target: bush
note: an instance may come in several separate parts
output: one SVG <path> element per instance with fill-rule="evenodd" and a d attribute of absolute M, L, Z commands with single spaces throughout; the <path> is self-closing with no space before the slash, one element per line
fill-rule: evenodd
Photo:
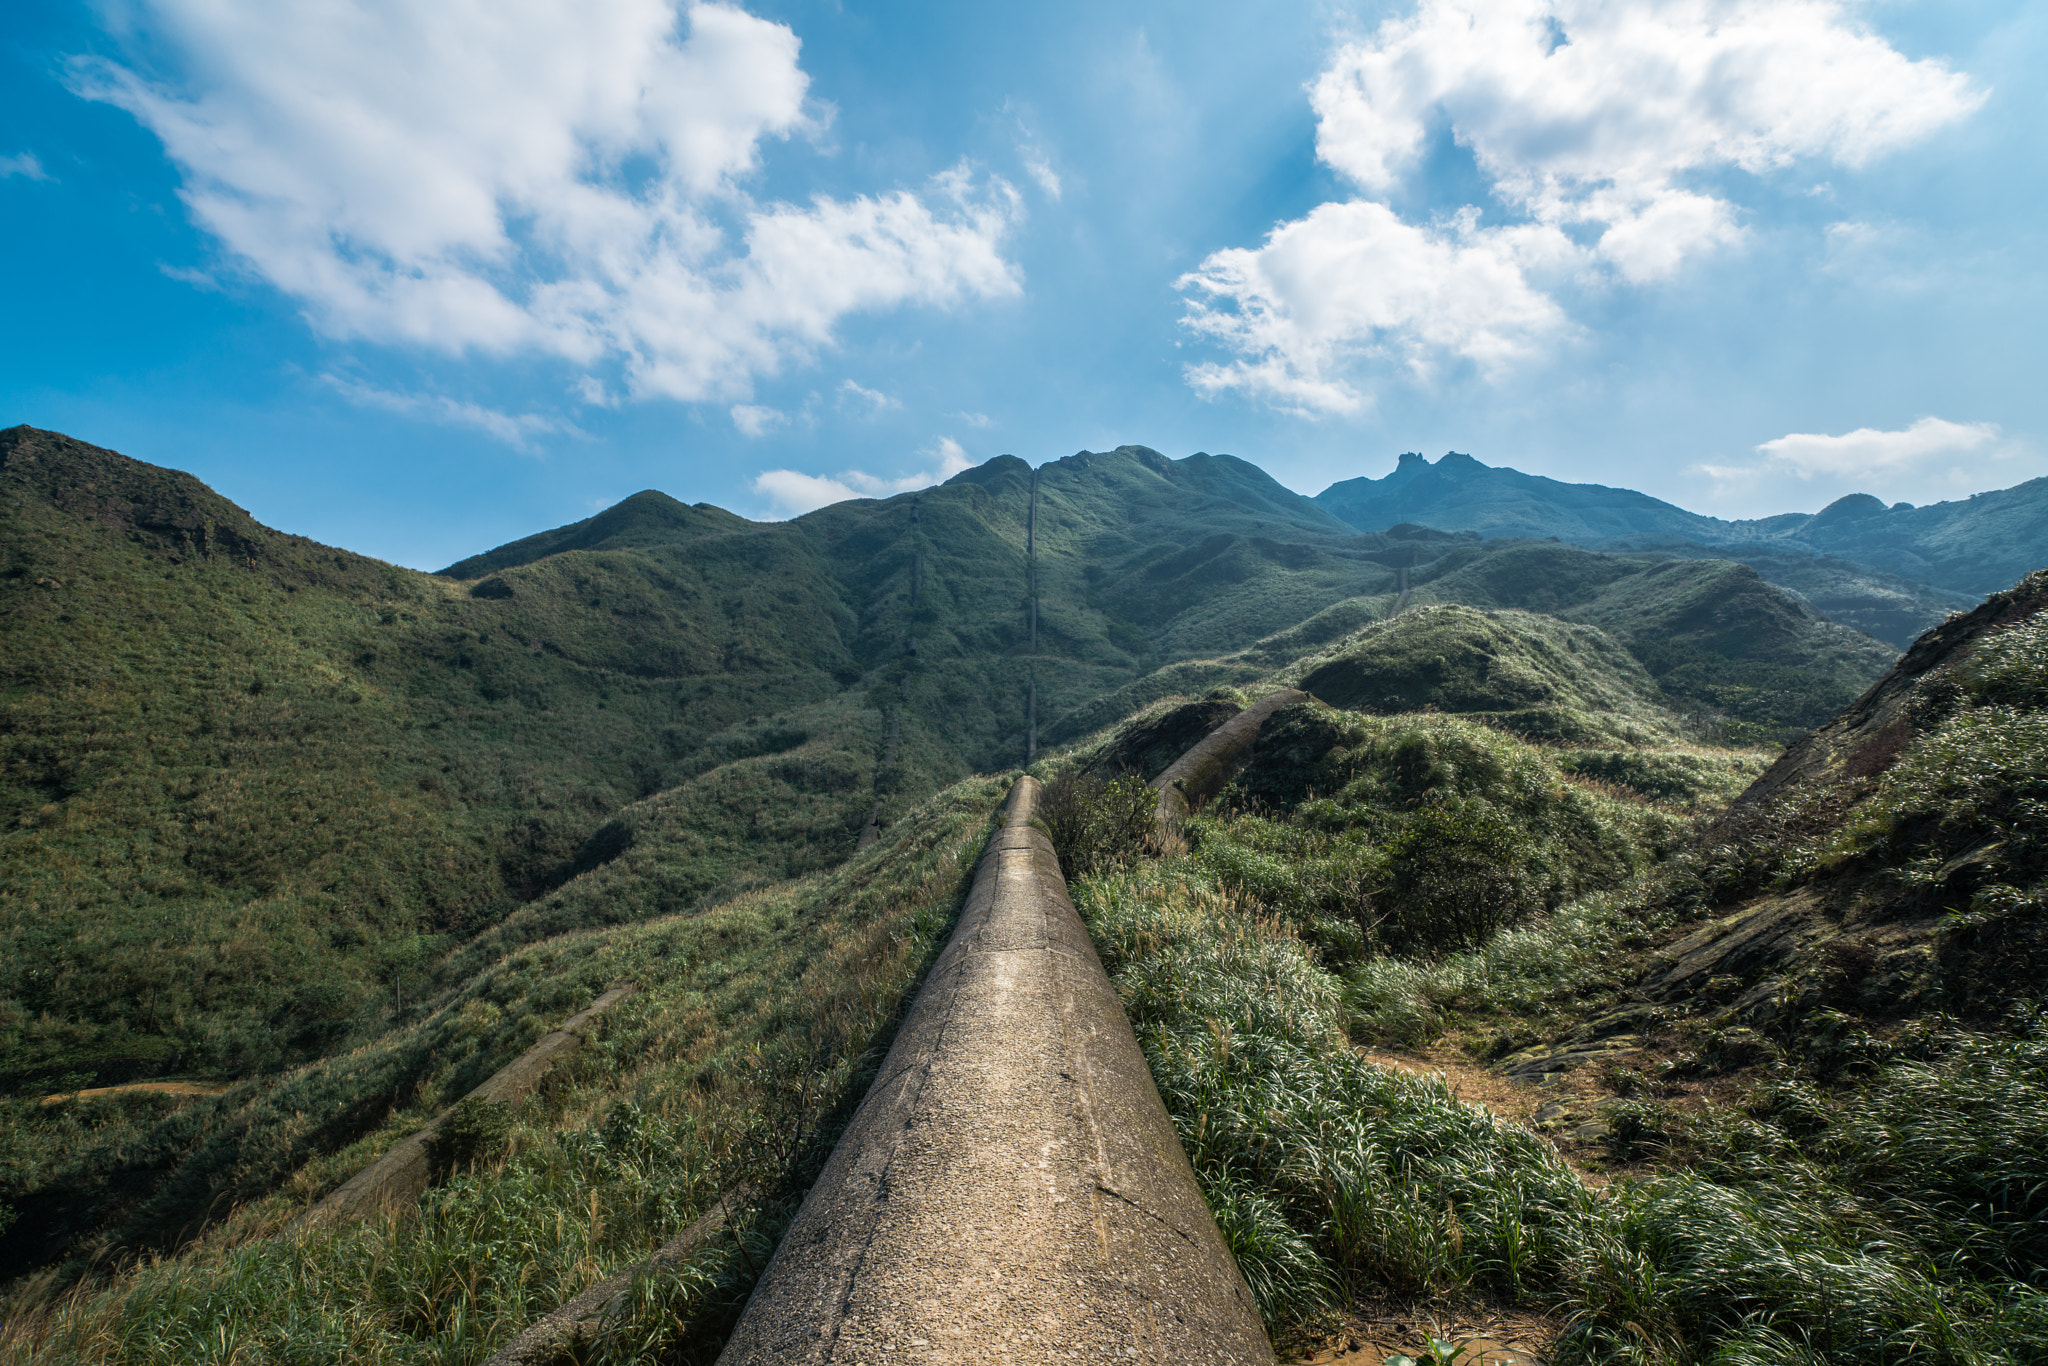
<path fill-rule="evenodd" d="M 508 1147 L 514 1124 L 511 1108 L 501 1102 L 468 1097 L 453 1106 L 428 1142 L 434 1166 L 440 1174 L 444 1174 L 486 1163 L 502 1155 Z"/>
<path fill-rule="evenodd" d="M 1542 909 L 1544 889 L 1536 875 L 1538 852 L 1526 831 L 1479 801 L 1454 799 L 1427 803 L 1388 845 L 1391 874 L 1386 911 L 1377 926 L 1381 940 L 1391 952 L 1414 956 L 1433 956 L 1448 951 L 1477 948 L 1500 931 Z"/>
<path fill-rule="evenodd" d="M 1068 773 L 1044 788 L 1036 816 L 1057 851 L 1064 874 L 1069 882 L 1136 859 L 1150 848 L 1154 839 L 1157 793 L 1141 779 L 1125 776 L 1106 782 L 1083 773 Z"/>

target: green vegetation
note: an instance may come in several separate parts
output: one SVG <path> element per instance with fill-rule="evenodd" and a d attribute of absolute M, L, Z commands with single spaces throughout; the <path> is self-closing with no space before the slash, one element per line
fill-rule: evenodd
<path fill-rule="evenodd" d="M 1522 612 L 1488 613 L 1461 607 L 1424 607 L 1347 636 L 1336 656 L 1310 655 L 1284 672 L 1286 680 L 1333 706 L 1379 715 L 1430 710 L 1482 717 L 1528 738 L 1581 742 L 1615 739 L 1636 745 L 1672 725 L 1654 681 L 1628 652 L 1600 631 Z"/>
<path fill-rule="evenodd" d="M 1279 1340 L 1308 1341 L 1354 1304 L 1473 1296 L 1546 1314 L 1559 1326 L 1558 1361 L 1760 1362 L 2019 1361 L 2048 1356 L 2048 1025 L 2039 995 L 2048 690 L 2047 592 L 2035 579 L 1984 607 L 1985 635 L 1965 630 L 1885 687 L 1906 690 L 1821 746 L 1799 778 L 1719 820 L 1768 756 L 1692 745 L 1630 668 L 1557 669 L 1570 628 L 1513 614 L 1438 609 L 1371 626 L 1289 667 L 1287 682 L 1318 677 L 1367 713 L 1304 703 L 1274 714 L 1248 766 L 1210 812 L 1190 820 L 1188 856 L 1148 862 L 1134 844 L 1073 887 L 1213 1207 Z M 1746 993 L 1758 975 L 1712 978 L 1697 997 L 1643 999 L 1671 941 L 1718 908 L 1764 891 L 1758 914 L 1777 914 L 1802 889 L 1841 909 L 1810 952 L 1835 977 L 1872 958 L 1865 932 L 1936 978 L 1937 990 L 1880 1001 L 1875 1017 L 1845 1013 L 1827 998 Z M 1453 1098 L 1446 1085 L 1369 1062 L 1354 1045 L 1413 1047 L 1456 1041 L 1480 1059 L 1565 1055 L 1627 1031 L 1634 1044 L 1605 1069 L 1603 1118 L 1571 1151 L 1614 1172 L 1595 1189 L 1539 1136 Z M 1536 744 L 1506 731 L 1521 703 L 1543 704 L 1618 739 L 1603 745 Z M 1975 1014 L 1976 1027 L 1924 1012 L 1930 1004 Z M 1931 953 L 1910 945 L 1933 909 Z"/>
<path fill-rule="evenodd" d="M 1130 717 L 1161 722 L 1189 695 L 1315 668 L 1456 716 L 1361 716 L 1312 706 L 1281 725 L 1308 781 L 1261 760 L 1196 852 L 1207 877 L 1273 907 L 1333 967 L 1357 974 L 1413 954 L 1438 960 L 1559 922 L 1595 888 L 1625 885 L 1755 766 L 1696 740 L 1785 733 L 1824 699 L 1858 691 L 1886 652 L 1839 637 L 1791 600 L 1714 562 L 1671 565 L 1406 529 L 1361 537 L 1241 460 L 1124 449 L 1045 465 L 1036 475 L 1041 644 L 1032 657 L 1021 594 L 1030 468 L 1006 456 L 917 495 L 842 504 L 772 526 L 644 493 L 599 516 L 424 576 L 268 530 L 192 478 L 20 427 L 0 435 L 0 1044 L 0 1275 L 166 1256 L 158 1268 L 82 1283 L 71 1354 L 109 1354 L 109 1323 L 267 1335 L 272 1354 L 357 1293 L 361 1354 L 461 1356 L 514 1330 L 534 1307 L 643 1252 L 735 1171 L 767 1172 L 762 1238 L 816 1147 L 750 1167 L 736 1158 L 785 1087 L 844 1099 L 913 972 L 948 891 L 918 859 L 979 827 L 987 773 L 1020 760 L 1028 661 L 1048 737 L 1073 739 Z M 624 975 L 646 987 L 562 1085 L 514 1116 L 464 1115 L 443 1193 L 421 1224 L 314 1239 L 302 1255 L 250 1244 Z M 584 1182 L 623 1202 L 639 1176 L 602 1175 L 575 1138 L 646 1081 L 649 1133 L 692 1154 L 653 1215 L 619 1215 L 559 1272 L 467 1302 L 470 1328 L 377 1317 L 442 1273 L 425 1269 L 472 1223 L 526 1236 Z M 1164 730 L 1088 777 L 1105 785 L 1075 804 L 1077 875 L 1118 866 L 1139 835 L 1142 778 L 1173 742 Z M 824 1059 L 702 1115 L 683 1102 L 679 1052 L 727 1046 Z M 873 914 L 875 971 L 843 1040 L 812 1037 L 838 999 L 793 964 L 837 961 L 848 916 Z M 226 1084 L 224 1095 L 129 1091 L 42 1107 L 45 1093 L 166 1076 Z M 224 1308 L 238 1284 L 299 1307 L 275 1320 Z M 855 853 L 877 796 L 884 842 Z M 1802 694 L 1759 670 L 1825 675 Z M 1420 607 L 1390 620 L 1405 569 Z M 712 1267 L 708 1305 L 745 1279 Z"/>
<path fill-rule="evenodd" d="M 1887 506 L 1866 493 L 1846 496 L 1816 514 L 1787 513 L 1754 521 L 1729 522 L 1694 514 L 1634 491 L 1562 482 L 1486 465 L 1466 455 L 1450 454 L 1434 463 L 1408 453 L 1390 476 L 1341 481 L 1317 496 L 1316 503 L 1364 532 L 1410 522 L 1491 537 L 1551 538 L 1592 549 L 1741 560 L 1774 584 L 1795 591 L 1832 619 L 1902 648 L 1950 611 L 1961 609 L 2038 567 L 2041 546 L 2048 541 L 2048 480 L 2035 479 L 2015 487 L 1927 507 Z"/>
<path fill-rule="evenodd" d="M 1653 1362 L 2006 1362 L 2048 1353 L 2048 1293 L 2040 1288 L 2048 1215 L 2039 1157 L 2048 1134 L 2048 1048 L 2029 1017 L 2017 1037 L 1932 1040 L 1930 1060 L 1889 1068 L 1863 1092 L 1824 1094 L 1807 1085 L 1759 1084 L 1738 1109 L 1670 1132 L 1616 1115 L 1616 1140 L 1671 1162 L 1594 1191 L 1537 1136 L 1454 1099 L 1444 1083 L 1375 1065 L 1351 1050 L 1349 1026 L 1390 1020 L 1387 973 L 1333 974 L 1328 947 L 1303 936 L 1297 914 L 1210 871 L 1212 843 L 1235 838 L 1242 818 L 1205 824 L 1194 857 L 1107 873 L 1075 888 L 1207 1195 L 1278 1340 L 1301 1339 L 1355 1300 L 1473 1294 L 1547 1313 L 1566 1326 L 1555 1360 Z M 1612 896 L 1596 898 L 1431 966 L 1379 955 L 1363 967 L 1406 967 L 1412 987 L 1459 985 L 1494 1012 L 1517 1012 L 1517 987 L 1537 999 L 1589 989 L 1629 932 Z M 1605 934 L 1564 955 L 1590 925 Z"/>
<path fill-rule="evenodd" d="M 310 1066 L 267 1095 L 250 1088 L 182 1112 L 207 1129 L 180 1172 L 217 1202 L 250 1201 L 189 1251 L 15 1314 L 0 1342 L 15 1360 L 112 1362 L 476 1361 L 604 1275 L 642 1260 L 723 1194 L 747 1186 L 760 1193 L 752 1210 L 683 1267 L 643 1279 L 610 1351 L 708 1362 L 886 1048 L 901 1010 L 952 925 L 1003 784 L 973 779 L 904 817 L 882 842 L 833 871 L 745 895 L 702 911 L 556 937 L 511 953 L 451 996 L 429 1019 L 364 1055 Z M 445 1183 L 430 1192 L 418 1217 L 266 1238 L 307 1199 L 342 1179 L 605 986 L 624 978 L 642 991 L 607 1017 L 602 1038 L 571 1056 L 515 1114 L 457 1114 Z M 140 1142 L 137 1103 L 123 1096 L 49 1117 L 89 1136 L 74 1166 Z M 53 1147 L 32 1106 L 9 1111 L 8 1160 L 27 1161 Z M 329 1119 L 394 1095 L 408 1103 L 355 1137 Z"/>

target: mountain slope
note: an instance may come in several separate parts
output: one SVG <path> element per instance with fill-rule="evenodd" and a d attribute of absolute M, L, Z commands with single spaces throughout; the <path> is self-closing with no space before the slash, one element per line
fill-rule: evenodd
<path fill-rule="evenodd" d="M 1363 531 L 1408 522 L 1500 536 L 1547 537 L 1605 550 L 1730 557 L 1749 563 L 1771 581 L 1799 593 L 1832 618 L 1903 647 L 1931 624 L 2012 582 L 2048 560 L 2048 478 L 1929 507 L 1887 506 L 1867 495 L 1846 496 L 1816 514 L 1789 514 L 1746 522 L 1697 515 L 1632 490 L 1569 483 L 1483 464 L 1469 456 L 1451 452 L 1433 464 L 1410 452 L 1386 477 L 1343 480 L 1317 495 L 1317 503 Z"/>
<path fill-rule="evenodd" d="M 746 519 L 708 504 L 686 505 L 655 490 L 644 490 L 586 520 L 524 538 L 451 565 L 439 573 L 459 579 L 478 579 L 498 570 L 529 563 L 546 556 L 571 550 L 623 549 L 673 543 L 699 536 L 754 528 Z"/>
<path fill-rule="evenodd" d="M 0 436 L 0 908 L 0 994 L 9 1087 L 31 1088 L 177 1072 L 245 1076 L 372 1036 L 401 1018 L 408 980 L 572 877 L 639 849 L 666 848 L 664 871 L 633 915 L 682 909 L 723 889 L 793 876 L 845 859 L 879 797 L 884 825 L 947 782 L 1019 761 L 1033 697 L 1046 736 L 1079 734 L 1165 693 L 1243 677 L 1392 613 L 1405 572 L 1416 599 L 1575 615 L 1629 645 L 1677 705 L 1723 712 L 1750 734 L 1778 734 L 1825 701 L 1766 686 L 1757 669 L 1819 669 L 1821 693 L 1851 695 L 1886 662 L 1873 642 L 1844 646 L 1792 599 L 1707 561 L 1660 566 L 1573 549 L 1423 532 L 1358 534 L 1244 461 L 1126 447 L 1031 467 L 1005 456 L 919 494 L 838 504 L 786 523 L 759 524 L 648 492 L 597 517 L 461 562 L 473 580 L 418 574 L 266 529 L 195 480 L 52 434 L 19 427 Z M 1040 603 L 1033 651 L 1025 550 L 1035 485 Z"/>

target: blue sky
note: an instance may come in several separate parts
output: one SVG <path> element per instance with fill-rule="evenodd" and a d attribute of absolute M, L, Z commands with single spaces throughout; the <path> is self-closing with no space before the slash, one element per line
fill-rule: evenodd
<path fill-rule="evenodd" d="M 836 496 L 909 488 L 1004 451 L 1036 462 L 1123 443 L 1244 455 L 1303 493 L 1446 448 L 1558 478 L 1626 485 L 1725 517 L 1814 509 L 1850 490 L 1925 503 L 2048 473 L 2047 6 L 2008 0 L 1418 0 L 1366 5 L 676 5 L 666 1 L 110 0 L 92 7 L 17 0 L 0 30 L 0 424 L 30 422 L 197 474 L 272 525 L 422 568 L 586 515 L 644 486 L 756 516 L 787 515 Z"/>

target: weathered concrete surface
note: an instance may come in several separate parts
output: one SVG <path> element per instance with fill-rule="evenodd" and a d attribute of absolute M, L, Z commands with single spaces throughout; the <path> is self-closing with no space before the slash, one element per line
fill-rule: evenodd
<path fill-rule="evenodd" d="M 1296 689 L 1282 689 L 1268 695 L 1220 725 L 1163 772 L 1152 784 L 1159 796 L 1155 810 L 1155 841 L 1162 853 L 1182 848 L 1181 826 L 1188 814 L 1216 795 L 1247 762 L 1262 723 L 1277 709 L 1306 699 L 1308 695 Z"/>
<path fill-rule="evenodd" d="M 958 928 L 919 994 L 877 1078 L 763 1276 L 720 1362 L 725 1366 L 761 1363 L 1037 1363 L 1085 1360 L 1162 1363 L 1271 1363 L 1274 1358 L 1253 1302 L 1202 1198 L 1125 1015 L 1068 896 L 1051 843 L 1029 824 L 1039 785 L 1020 778 L 984 854 Z"/>
<path fill-rule="evenodd" d="M 367 1215 L 416 1200 L 430 1183 L 433 1175 L 432 1142 L 440 1128 L 442 1116 L 398 1144 L 298 1217 L 292 1226 L 300 1230 Z M 603 1013 L 638 990 L 630 983 L 611 989 L 474 1089 L 466 1098 L 510 1104 L 530 1091 L 559 1056 L 580 1046 L 589 1030 Z"/>
<path fill-rule="evenodd" d="M 716 1202 L 705 1214 L 647 1259 L 592 1285 L 554 1311 L 540 1318 L 485 1362 L 485 1366 L 542 1366 L 566 1358 L 582 1361 L 584 1350 L 612 1324 L 625 1307 L 624 1299 L 636 1276 L 655 1273 L 682 1264 L 727 1229 L 730 1221 L 753 1199 L 753 1191 L 745 1187 Z"/>

